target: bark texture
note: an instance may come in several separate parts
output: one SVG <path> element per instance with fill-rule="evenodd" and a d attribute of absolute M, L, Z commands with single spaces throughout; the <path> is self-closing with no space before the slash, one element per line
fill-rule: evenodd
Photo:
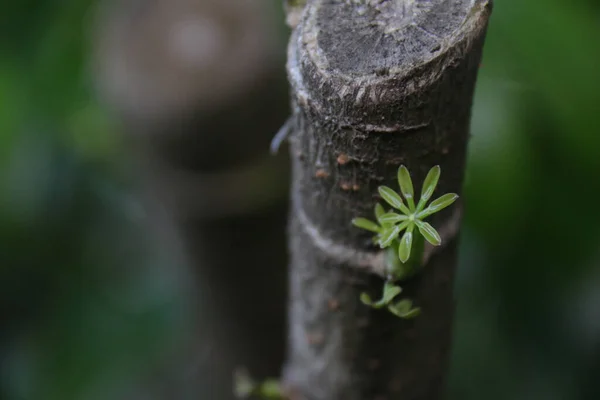
<path fill-rule="evenodd" d="M 116 111 L 124 125 L 131 159 L 136 160 L 147 196 L 160 203 L 170 217 L 194 274 L 198 302 L 193 305 L 198 316 L 193 342 L 180 345 L 184 356 L 174 368 L 149 384 L 158 399 L 233 399 L 233 370 L 244 366 L 256 378 L 277 375 L 284 356 L 286 279 L 285 224 L 287 212 L 286 196 L 289 185 L 286 157 L 272 158 L 268 153 L 270 139 L 289 115 L 287 87 L 284 68 L 285 44 L 277 42 L 277 20 L 273 5 L 266 2 L 230 0 L 109 0 L 101 10 L 95 44 L 96 70 L 99 92 L 110 108 Z"/>
<path fill-rule="evenodd" d="M 383 281 L 364 265 L 366 260 L 377 258 L 378 249 L 373 247 L 370 234 L 351 225 L 352 218 L 360 216 L 372 218 L 378 186 L 384 184 L 397 189 L 396 172 L 400 164 L 407 165 L 418 190 L 430 167 L 440 164 L 442 175 L 436 193 L 461 192 L 473 94 L 491 4 L 489 0 L 385 1 L 347 0 L 316 0 L 308 2 L 290 40 L 287 69 L 292 88 L 293 132 L 290 138 L 293 173 L 291 221 L 289 230 L 291 255 L 288 360 L 284 370 L 284 383 L 292 399 L 331 400 L 387 399 L 419 400 L 439 399 L 443 392 L 451 338 L 453 311 L 453 280 L 456 263 L 456 238 L 448 237 L 443 248 L 431 257 L 420 275 L 402 284 L 404 291 L 401 296 L 411 298 L 423 311 L 415 320 L 401 320 L 386 312 L 369 308 L 359 302 L 360 291 L 368 291 L 374 298 L 379 296 Z M 433 227 L 442 228 L 453 219 L 449 208 L 431 218 Z"/>

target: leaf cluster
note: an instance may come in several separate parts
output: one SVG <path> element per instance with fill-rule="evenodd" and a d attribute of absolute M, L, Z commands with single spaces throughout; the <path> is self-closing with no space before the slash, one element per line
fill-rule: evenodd
<path fill-rule="evenodd" d="M 430 169 L 423 184 L 419 201 L 415 204 L 413 183 L 407 168 L 403 165 L 398 168 L 397 178 L 400 189 L 400 194 L 387 186 L 379 186 L 378 191 L 382 199 L 393 208 L 387 212 L 379 202 L 375 207 L 375 215 L 377 223 L 365 218 L 354 218 L 352 223 L 356 226 L 376 234 L 373 239 L 382 249 L 388 248 L 390 269 L 391 273 L 384 285 L 382 298 L 374 302 L 367 293 L 362 293 L 360 298 L 363 303 L 375 309 L 385 308 L 398 317 L 406 319 L 415 317 L 420 314 L 420 308 L 412 308 L 412 301 L 407 299 L 394 303 L 394 299 L 402 292 L 401 287 L 393 283 L 394 279 L 404 278 L 413 271 L 414 263 L 420 263 L 423 249 L 423 238 L 436 247 L 441 245 L 442 240 L 437 230 L 424 220 L 431 215 L 440 211 L 449 206 L 456 201 L 459 195 L 452 193 L 443 195 L 427 205 L 437 186 L 441 173 L 440 166 L 435 166 Z"/>
<path fill-rule="evenodd" d="M 415 229 L 432 245 L 439 246 L 442 240 L 438 232 L 428 223 L 424 219 L 454 203 L 458 197 L 457 193 L 449 193 L 442 196 L 427 205 L 435 190 L 441 173 L 439 166 L 433 167 L 429 172 L 424 182 L 419 202 L 415 205 L 413 184 L 409 172 L 405 166 L 401 166 L 398 170 L 398 179 L 401 195 L 387 186 L 380 186 L 378 190 L 381 197 L 396 210 L 387 211 L 379 204 L 375 206 L 375 214 L 377 223 L 365 218 L 356 218 L 351 222 L 358 227 L 376 233 L 374 240 L 382 248 L 397 246 L 399 260 L 404 263 L 409 260 L 414 239 Z"/>

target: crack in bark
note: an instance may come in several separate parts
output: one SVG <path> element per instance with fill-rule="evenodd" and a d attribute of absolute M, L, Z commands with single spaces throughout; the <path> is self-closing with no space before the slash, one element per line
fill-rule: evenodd
<path fill-rule="evenodd" d="M 322 252 L 326 256 L 340 265 L 356 268 L 378 276 L 382 278 L 386 278 L 388 274 L 385 256 L 385 251 L 380 250 L 376 251 L 364 251 L 339 243 L 327 237 L 319 231 L 316 225 L 312 223 L 301 208 L 297 207 L 294 210 L 295 215 L 298 219 L 300 226 L 312 241 L 315 248 Z M 432 256 L 439 252 L 445 247 L 446 243 L 451 243 L 459 233 L 462 216 L 462 207 L 457 203 L 450 218 L 442 224 L 442 228 L 438 229 L 442 242 L 440 246 L 434 246 L 429 243 L 425 243 L 421 266 L 426 266 Z"/>

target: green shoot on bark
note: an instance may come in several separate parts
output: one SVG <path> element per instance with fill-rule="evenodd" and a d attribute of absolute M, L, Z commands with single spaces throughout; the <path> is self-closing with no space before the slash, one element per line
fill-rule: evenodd
<path fill-rule="evenodd" d="M 383 249 L 387 249 L 386 256 L 389 274 L 388 280 L 384 285 L 382 299 L 373 302 L 367 293 L 361 294 L 361 302 L 374 308 L 381 308 L 385 307 L 394 314 L 402 318 L 411 318 L 417 316 L 421 310 L 412 307 L 411 300 L 402 300 L 396 303 L 392 303 L 395 297 L 400 294 L 401 289 L 394 281 L 405 279 L 413 275 L 422 262 L 424 240 L 435 246 L 441 245 L 442 240 L 438 232 L 428 223 L 423 220 L 449 206 L 456 201 L 459 195 L 452 193 L 446 194 L 427 204 L 434 192 L 440 177 L 441 171 L 440 166 L 434 166 L 427 175 L 423 184 L 419 202 L 415 203 L 413 183 L 406 167 L 402 165 L 398 170 L 397 176 L 400 193 L 386 186 L 379 186 L 378 191 L 382 199 L 394 209 L 386 211 L 379 203 L 375 208 L 376 222 L 363 218 L 356 218 L 351 221 L 356 226 L 376 234 L 372 240 Z"/>

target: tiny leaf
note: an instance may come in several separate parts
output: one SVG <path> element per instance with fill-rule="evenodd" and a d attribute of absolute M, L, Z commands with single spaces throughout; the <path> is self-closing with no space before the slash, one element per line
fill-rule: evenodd
<path fill-rule="evenodd" d="M 417 317 L 419 314 L 420 316 L 421 309 L 417 307 L 411 309 L 407 312 L 404 314 L 402 318 L 407 319 L 411 319 Z"/>
<path fill-rule="evenodd" d="M 422 189 L 421 196 L 418 207 L 418 211 L 421 211 L 434 192 L 440 177 L 441 171 L 440 166 L 435 166 L 430 169 L 427 176 L 424 181 Z"/>
<path fill-rule="evenodd" d="M 445 208 L 454 203 L 459 196 L 453 193 L 449 193 L 440 197 L 432 202 L 424 211 L 423 211 L 416 215 L 420 220 L 430 215 L 440 211 Z"/>
<path fill-rule="evenodd" d="M 381 228 L 375 223 L 365 218 L 356 218 L 352 220 L 352 224 L 357 227 L 373 232 L 377 233 L 381 232 Z"/>
<path fill-rule="evenodd" d="M 394 213 L 387 213 L 382 215 L 378 218 L 378 219 L 380 223 L 393 224 L 408 219 L 407 215 L 402 215 Z"/>
<path fill-rule="evenodd" d="M 385 214 L 385 210 L 381 204 L 379 203 L 377 203 L 375 207 L 375 215 L 378 220 L 381 216 L 381 215 Z"/>
<path fill-rule="evenodd" d="M 415 208 L 414 203 L 414 191 L 412 181 L 408 170 L 403 164 L 398 170 L 398 180 L 402 195 L 404 196 L 408 203 L 410 211 L 414 211 Z"/>
<path fill-rule="evenodd" d="M 420 308 L 412 308 L 412 303 L 409 299 L 405 299 L 395 304 L 388 306 L 388 310 L 395 315 L 401 318 L 406 319 L 410 319 L 415 317 L 420 314 Z"/>
<path fill-rule="evenodd" d="M 397 238 L 398 235 L 401 230 L 401 226 L 399 225 L 400 226 L 388 227 L 384 228 L 383 232 L 381 232 L 379 242 L 380 247 L 383 248 L 387 247 L 393 240 Z"/>
<path fill-rule="evenodd" d="M 383 199 L 393 207 L 400 210 L 407 207 L 402 202 L 402 199 L 399 194 L 394 191 L 390 188 L 386 186 L 378 186 L 379 193 Z"/>
<path fill-rule="evenodd" d="M 383 298 L 374 303 L 370 306 L 375 309 L 380 309 L 386 306 L 387 304 L 384 300 Z"/>
<path fill-rule="evenodd" d="M 367 293 L 364 292 L 360 294 L 360 299 L 362 303 L 375 309 L 379 309 L 384 307 L 387 305 L 387 301 L 386 303 L 383 298 L 375 302 L 371 299 L 371 298 Z"/>
<path fill-rule="evenodd" d="M 384 286 L 382 299 L 381 301 L 386 305 L 391 302 L 394 298 L 395 297 L 401 293 L 402 291 L 401 287 L 397 286 L 390 282 L 386 282 Z"/>
<path fill-rule="evenodd" d="M 420 232 L 427 241 L 433 245 L 438 246 L 441 244 L 441 238 L 437 231 L 432 227 L 429 223 L 417 220 L 415 222 Z"/>
<path fill-rule="evenodd" d="M 408 231 L 406 232 L 405 232 L 400 242 L 398 253 L 400 258 L 401 262 L 405 263 L 409 260 L 411 250 L 412 242 L 413 237 L 412 232 Z"/>
<path fill-rule="evenodd" d="M 361 302 L 366 305 L 371 306 L 373 305 L 373 302 L 371 298 L 368 293 L 363 292 L 362 294 L 361 292 L 360 298 Z"/>

